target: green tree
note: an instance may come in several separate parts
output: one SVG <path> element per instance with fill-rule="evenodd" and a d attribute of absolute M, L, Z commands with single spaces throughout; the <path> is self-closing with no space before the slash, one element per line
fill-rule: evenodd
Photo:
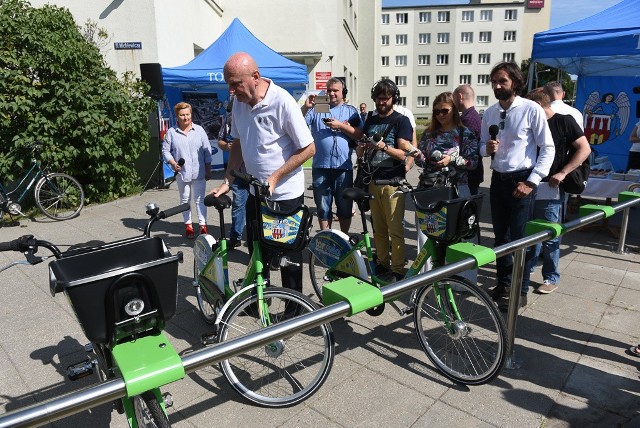
<path fill-rule="evenodd" d="M 29 161 L 23 147 L 34 141 L 43 141 L 42 159 L 54 169 L 71 174 L 83 184 L 88 201 L 95 202 L 113 199 L 132 191 L 140 183 L 132 164 L 146 148 L 149 140 L 148 116 L 156 104 L 144 95 L 147 86 L 128 74 L 119 79 L 114 71 L 108 68 L 97 47 L 83 36 L 68 10 L 49 5 L 34 9 L 26 0 L 0 0 L 0 170 L 5 180 L 9 181 L 19 176 Z"/>
<path fill-rule="evenodd" d="M 572 81 L 570 75 L 562 70 L 557 69 L 540 63 L 536 63 L 536 71 L 534 72 L 533 79 L 532 89 L 543 86 L 550 81 L 557 81 L 559 76 L 563 87 L 566 93 L 567 97 L 571 97 L 574 92 L 574 88 L 575 82 Z M 521 70 L 528 79 L 531 61 L 528 59 L 521 62 Z M 525 87 L 524 93 L 520 95 L 526 95 L 527 89 Z M 565 101 L 572 101 L 574 100 L 568 99 Z"/>

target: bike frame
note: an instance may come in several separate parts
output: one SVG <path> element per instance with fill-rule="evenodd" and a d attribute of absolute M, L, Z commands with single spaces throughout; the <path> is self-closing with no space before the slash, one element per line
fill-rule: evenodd
<path fill-rule="evenodd" d="M 0 189 L 6 196 L 8 201 L 10 196 L 17 192 L 30 177 L 31 181 L 24 188 L 24 189 L 20 195 L 16 200 L 17 202 L 21 202 L 26 196 L 29 191 L 37 180 L 41 177 L 46 175 L 43 169 L 41 168 L 39 163 L 34 159 L 32 159 L 32 164 L 30 168 L 21 179 L 19 183 L 10 191 L 7 191 L 0 183 Z"/>

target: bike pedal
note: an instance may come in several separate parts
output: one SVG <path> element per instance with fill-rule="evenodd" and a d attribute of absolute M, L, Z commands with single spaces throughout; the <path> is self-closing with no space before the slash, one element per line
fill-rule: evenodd
<path fill-rule="evenodd" d="M 202 345 L 205 346 L 216 343 L 217 341 L 217 335 L 216 331 L 211 333 L 202 335 L 200 340 Z"/>
<path fill-rule="evenodd" d="M 174 401 L 172 395 L 168 392 L 166 392 L 162 394 L 163 401 L 166 409 L 167 408 L 173 407 L 174 403 Z"/>
<path fill-rule="evenodd" d="M 94 368 L 97 364 L 97 360 L 88 360 L 77 363 L 68 366 L 66 370 L 66 374 L 69 380 L 74 381 L 90 375 L 94 373 Z"/>

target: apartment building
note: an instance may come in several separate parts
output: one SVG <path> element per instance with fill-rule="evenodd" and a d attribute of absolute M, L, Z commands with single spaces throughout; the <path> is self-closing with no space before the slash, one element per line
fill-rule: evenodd
<path fill-rule="evenodd" d="M 380 77 L 386 77 L 395 81 L 401 92 L 400 103 L 412 110 L 415 116 L 425 118 L 431 116 L 431 102 L 440 93 L 452 90 L 460 84 L 471 84 L 476 92 L 476 107 L 480 112 L 496 101 L 489 80 L 490 69 L 497 63 L 503 61 L 514 61 L 518 63 L 530 57 L 534 33 L 549 29 L 551 0 L 498 1 L 494 0 L 433 0 L 429 1 L 407 0 L 383 0 L 380 18 L 380 55 L 377 62 Z"/>

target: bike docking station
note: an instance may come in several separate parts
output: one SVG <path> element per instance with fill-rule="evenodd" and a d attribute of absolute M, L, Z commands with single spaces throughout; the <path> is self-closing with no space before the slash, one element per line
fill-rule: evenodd
<path fill-rule="evenodd" d="M 414 277 L 406 279 L 378 288 L 355 278 L 342 279 L 325 288 L 329 305 L 311 312 L 234 339 L 217 344 L 181 357 L 173 366 L 181 365 L 184 370 L 170 376 L 174 379 L 253 349 L 265 346 L 272 342 L 344 317 L 350 316 L 398 298 L 413 290 L 472 268 L 489 263 L 507 254 L 514 253 L 513 285 L 521 282 L 525 264 L 525 252 L 527 247 L 553 238 L 624 211 L 624 216 L 621 229 L 621 237 L 627 232 L 629 208 L 640 205 L 640 193 L 622 192 L 619 196 L 619 202 L 613 206 L 587 205 L 580 208 L 581 217 L 563 224 L 556 224 L 538 220 L 529 221 L 526 237 L 492 249 L 469 243 L 454 244 L 447 250 L 447 259 L 450 263 Z M 127 384 L 132 380 L 116 378 L 102 383 L 36 404 L 0 415 L 0 428 L 10 427 L 39 426 L 123 397 L 135 392 L 136 386 Z M 514 360 L 513 347 L 519 300 L 519 287 L 511 287 L 511 297 L 507 314 L 508 358 L 505 368 L 516 369 L 522 367 Z M 358 292 L 344 292 L 345 284 L 368 285 Z M 151 367 L 146 375 L 155 376 Z"/>

